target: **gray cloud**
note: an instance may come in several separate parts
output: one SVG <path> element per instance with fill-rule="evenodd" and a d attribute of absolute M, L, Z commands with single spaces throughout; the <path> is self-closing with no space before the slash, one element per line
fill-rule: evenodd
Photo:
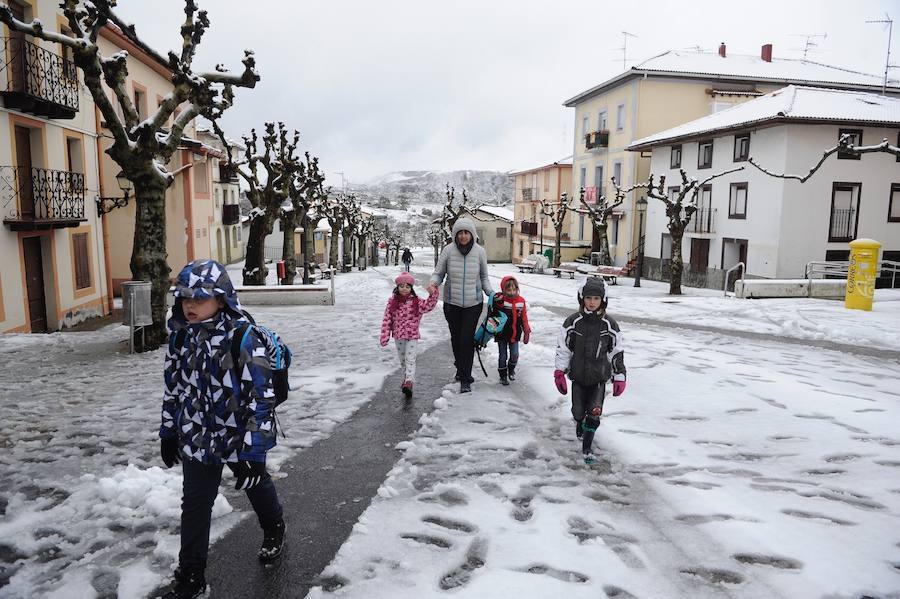
<path fill-rule="evenodd" d="M 563 100 L 621 71 L 622 29 L 639 36 L 628 41 L 629 59 L 641 60 L 668 49 L 681 49 L 697 45 L 713 51 L 724 40 L 732 53 L 757 54 L 762 43 L 773 42 L 776 56 L 799 58 L 803 40 L 792 33 L 828 33 L 811 59 L 873 73 L 882 73 L 887 36 L 879 26 L 863 23 L 897 6 L 888 1 L 836 2 L 768 0 L 751 4 L 712 2 L 679 3 L 658 1 L 614 5 L 604 2 L 565 0 L 555 3 L 526 0 L 432 2 L 420 0 L 353 1 L 199 0 L 213 22 L 197 56 L 205 69 L 220 61 L 237 70 L 244 47 L 255 50 L 262 80 L 256 90 L 239 92 L 236 104 L 223 121 L 234 138 L 267 120 L 282 120 L 301 131 L 303 147 L 319 157 L 330 177 L 343 170 L 351 181 L 361 181 L 391 170 L 519 169 L 571 154 L 574 114 L 561 106 Z M 117 12 L 135 25 L 143 39 L 162 52 L 179 45 L 182 0 L 121 1 Z"/>

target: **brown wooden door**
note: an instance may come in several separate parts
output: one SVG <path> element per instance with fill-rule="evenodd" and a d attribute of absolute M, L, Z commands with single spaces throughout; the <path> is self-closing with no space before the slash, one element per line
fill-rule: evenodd
<path fill-rule="evenodd" d="M 34 198 L 32 180 L 32 171 L 30 131 L 27 127 L 15 126 L 16 159 L 17 163 L 16 173 L 18 190 L 20 220 L 34 220 Z"/>
<path fill-rule="evenodd" d="M 28 237 L 23 240 L 23 249 L 25 264 L 26 289 L 31 332 L 47 332 L 47 320 L 45 299 L 41 245 L 41 237 Z"/>
<path fill-rule="evenodd" d="M 25 64 L 25 34 L 17 31 L 9 30 L 9 43 L 7 60 L 10 60 L 10 90 L 20 92 L 27 92 L 25 82 L 26 75 Z M 24 6 L 18 2 L 12 1 L 8 3 L 13 17 L 20 21 L 25 21 Z"/>

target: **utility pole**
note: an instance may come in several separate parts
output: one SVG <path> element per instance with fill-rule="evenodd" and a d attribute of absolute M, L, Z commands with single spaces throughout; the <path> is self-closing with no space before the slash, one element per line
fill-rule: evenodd
<path fill-rule="evenodd" d="M 892 35 L 892 25 L 893 21 L 886 12 L 884 19 L 878 20 L 869 20 L 865 23 L 873 23 L 888 24 L 888 37 L 887 54 L 885 63 L 882 95 L 886 95 L 886 89 L 889 69 L 894 65 L 890 65 L 890 58 Z"/>

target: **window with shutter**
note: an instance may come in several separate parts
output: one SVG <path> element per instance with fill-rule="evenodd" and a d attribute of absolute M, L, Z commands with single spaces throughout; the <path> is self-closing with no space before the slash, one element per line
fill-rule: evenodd
<path fill-rule="evenodd" d="M 87 288 L 91 286 L 91 277 L 88 244 L 88 233 L 77 233 L 72 235 L 75 269 L 75 276 L 76 290 Z"/>

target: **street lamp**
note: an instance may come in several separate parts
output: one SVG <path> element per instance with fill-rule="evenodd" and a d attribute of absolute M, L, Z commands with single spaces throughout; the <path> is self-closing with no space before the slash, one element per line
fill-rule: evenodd
<path fill-rule="evenodd" d="M 641 279 L 643 262 L 644 248 L 644 241 L 643 220 L 645 212 L 646 212 L 648 203 L 645 197 L 641 197 L 636 203 L 636 207 L 639 218 L 639 230 L 638 251 L 636 268 L 637 270 L 634 280 L 634 287 L 641 287 Z"/>
<path fill-rule="evenodd" d="M 123 197 L 119 198 L 111 197 L 98 197 L 96 200 L 98 218 L 103 214 L 109 213 L 113 209 L 126 206 L 130 198 L 130 194 L 133 188 L 133 184 L 122 169 L 116 176 L 116 181 L 123 193 Z"/>

